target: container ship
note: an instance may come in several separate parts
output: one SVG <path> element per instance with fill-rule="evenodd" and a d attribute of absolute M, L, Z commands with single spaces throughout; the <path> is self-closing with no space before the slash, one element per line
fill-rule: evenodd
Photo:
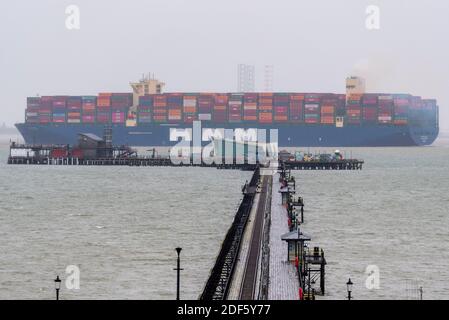
<path fill-rule="evenodd" d="M 346 81 L 346 94 L 326 93 L 273 92 L 198 93 L 162 92 L 164 83 L 152 78 L 146 78 L 131 84 L 132 93 L 100 93 L 95 96 L 46 96 L 28 97 L 24 123 L 15 124 L 27 144 L 48 144 L 76 145 L 79 133 L 90 133 L 101 136 L 106 128 L 112 128 L 112 144 L 117 145 L 140 146 L 171 146 L 177 142 L 170 141 L 170 128 L 180 129 L 191 128 L 194 121 L 201 121 L 202 128 L 247 129 L 278 129 L 278 144 L 282 147 L 330 147 L 419 146 L 432 144 L 439 134 L 439 108 L 435 99 L 425 99 L 410 94 L 366 93 L 364 79 L 350 76 Z"/>

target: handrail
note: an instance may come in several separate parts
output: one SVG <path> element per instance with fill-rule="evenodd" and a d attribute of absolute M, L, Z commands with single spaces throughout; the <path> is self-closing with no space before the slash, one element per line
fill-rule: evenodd
<path fill-rule="evenodd" d="M 255 193 L 246 193 L 240 205 L 233 222 L 227 233 L 213 268 L 212 269 L 203 291 L 200 297 L 200 300 L 225 300 L 228 294 L 233 273 L 240 249 L 241 241 L 248 218 L 251 211 Z M 249 184 L 250 187 L 257 187 L 260 176 L 260 171 L 258 167 L 255 171 Z"/>

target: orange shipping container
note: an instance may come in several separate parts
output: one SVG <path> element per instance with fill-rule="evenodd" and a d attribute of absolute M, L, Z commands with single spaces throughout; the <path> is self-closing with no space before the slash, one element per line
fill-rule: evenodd
<path fill-rule="evenodd" d="M 184 106 L 183 109 L 184 113 L 195 113 L 196 111 L 196 107 L 194 106 Z"/>
<path fill-rule="evenodd" d="M 322 117 L 321 119 L 321 123 L 324 124 L 333 124 L 334 122 L 334 117 Z"/>
<path fill-rule="evenodd" d="M 321 114 L 333 114 L 335 109 L 335 107 L 333 106 L 327 106 L 323 105 L 322 107 L 321 105 Z"/>
<path fill-rule="evenodd" d="M 262 105 L 272 105 L 273 101 L 273 99 L 271 98 L 263 98 L 259 99 L 259 104 Z"/>
<path fill-rule="evenodd" d="M 257 106 L 252 106 L 244 105 L 244 110 L 255 110 L 253 111 L 257 110 Z"/>
<path fill-rule="evenodd" d="M 110 99 L 105 99 L 99 98 L 97 101 L 97 106 L 102 107 L 109 107 L 111 104 Z"/>
<path fill-rule="evenodd" d="M 257 116 L 244 116 L 244 120 L 249 121 L 255 121 L 257 120 Z"/>
<path fill-rule="evenodd" d="M 304 100 L 305 96 L 306 95 L 301 94 L 303 95 L 292 95 L 290 96 L 290 100 L 296 101 L 300 101 Z"/>
<path fill-rule="evenodd" d="M 287 121 L 288 119 L 288 117 L 286 116 L 275 115 L 274 120 L 277 121 Z"/>
<path fill-rule="evenodd" d="M 215 104 L 227 104 L 228 100 L 228 97 L 225 95 L 217 95 L 215 98 Z"/>

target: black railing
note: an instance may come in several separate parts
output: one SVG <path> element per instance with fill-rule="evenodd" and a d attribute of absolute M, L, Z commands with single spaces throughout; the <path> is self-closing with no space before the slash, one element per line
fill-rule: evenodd
<path fill-rule="evenodd" d="M 254 191 L 245 193 L 242 201 L 236 214 L 233 222 L 226 235 L 214 266 L 211 271 L 209 278 L 201 295 L 199 300 L 225 300 L 227 297 L 231 281 L 238 255 L 245 227 L 249 217 L 254 199 L 255 194 L 255 190 L 259 182 L 260 174 L 259 168 L 256 168 L 249 184 L 249 189 Z"/>

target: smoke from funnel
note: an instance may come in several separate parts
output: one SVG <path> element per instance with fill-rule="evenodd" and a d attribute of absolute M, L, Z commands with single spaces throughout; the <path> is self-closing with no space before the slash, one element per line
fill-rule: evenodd
<path fill-rule="evenodd" d="M 386 91 L 386 87 L 390 87 L 395 71 L 395 65 L 392 58 L 381 55 L 375 55 L 377 56 L 366 57 L 359 60 L 355 63 L 352 69 L 351 74 L 352 76 L 356 76 L 364 78 L 366 82 L 366 88 L 367 92 L 382 92 Z"/>

